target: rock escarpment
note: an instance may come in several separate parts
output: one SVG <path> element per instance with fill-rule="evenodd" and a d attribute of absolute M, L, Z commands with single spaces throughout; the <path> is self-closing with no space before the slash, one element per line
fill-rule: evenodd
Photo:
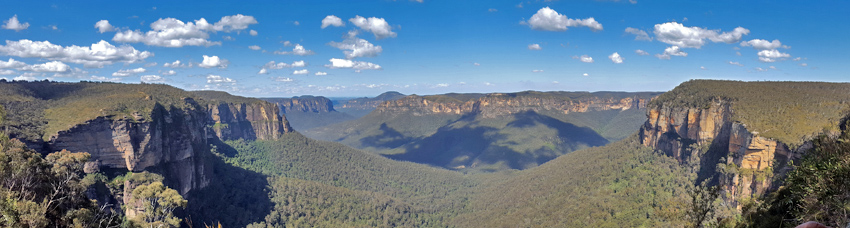
<path fill-rule="evenodd" d="M 340 108 L 352 109 L 369 110 L 375 109 L 385 101 L 391 101 L 403 98 L 405 97 L 405 95 L 395 91 L 388 91 L 390 92 L 385 92 L 373 98 L 368 98 L 366 97 L 362 98 L 358 98 L 346 101 L 338 106 Z"/>
<path fill-rule="evenodd" d="M 622 98 L 610 96 L 588 96 L 572 99 L 556 94 L 523 92 L 525 93 L 498 93 L 488 94 L 476 99 L 472 99 L 465 101 L 439 96 L 421 96 L 413 95 L 397 100 L 384 102 L 375 110 L 381 113 L 411 113 L 415 115 L 442 114 L 464 114 L 475 113 L 487 118 L 496 118 L 528 111 L 540 112 L 545 111 L 556 111 L 565 114 L 576 112 L 615 110 L 644 109 L 651 96 L 638 95 Z"/>
<path fill-rule="evenodd" d="M 809 143 L 792 150 L 784 143 L 757 135 L 759 133 L 748 131 L 745 124 L 733 121 L 732 117 L 734 113 L 731 101 L 716 99 L 707 108 L 685 107 L 676 107 L 665 104 L 647 110 L 647 120 L 640 130 L 641 143 L 645 146 L 652 147 L 684 163 L 701 161 L 702 169 L 716 169 L 718 180 L 723 189 L 726 200 L 740 208 L 736 200 L 762 195 L 777 188 L 779 183 L 771 181 L 770 177 L 785 174 L 791 168 L 785 165 L 788 161 L 800 158 L 802 153 L 811 147 Z M 708 148 L 700 152 L 699 148 Z"/>
<path fill-rule="evenodd" d="M 265 140 L 277 139 L 283 134 L 292 130 L 286 118 L 280 113 L 280 109 L 274 104 L 266 102 L 244 103 L 230 103 L 222 102 L 217 104 L 213 103 L 208 105 L 208 124 L 212 129 L 212 133 L 221 140 L 233 140 L 237 139 L 252 140 L 260 139 Z"/>
<path fill-rule="evenodd" d="M 325 113 L 334 111 L 333 102 L 329 99 L 325 97 L 319 96 L 300 96 L 302 97 L 282 98 L 263 98 L 263 100 L 276 104 L 282 109 L 284 113 L 299 112 L 313 112 L 318 113 L 323 112 Z"/>

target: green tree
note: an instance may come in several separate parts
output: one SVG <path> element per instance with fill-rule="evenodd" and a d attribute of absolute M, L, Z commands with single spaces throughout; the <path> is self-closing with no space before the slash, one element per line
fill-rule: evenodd
<path fill-rule="evenodd" d="M 173 211 L 179 207 L 186 208 L 187 202 L 176 190 L 166 187 L 160 182 L 152 182 L 154 183 L 139 186 L 134 189 L 132 193 L 132 198 L 136 203 L 136 210 L 140 212 L 134 219 L 144 227 L 179 227 L 182 220 L 173 215 Z"/>

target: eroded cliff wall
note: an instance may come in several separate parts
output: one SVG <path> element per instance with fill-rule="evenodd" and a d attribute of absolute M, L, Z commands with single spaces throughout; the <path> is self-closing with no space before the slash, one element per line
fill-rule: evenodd
<path fill-rule="evenodd" d="M 280 113 L 280 109 L 274 104 L 267 102 L 256 102 L 254 103 L 221 103 L 208 105 L 208 125 L 211 126 L 212 132 L 215 136 L 222 140 L 233 140 L 237 139 L 254 140 L 260 139 L 265 140 L 277 139 L 283 134 L 292 130 L 286 118 Z"/>
<path fill-rule="evenodd" d="M 792 150 L 784 143 L 775 140 L 759 136 L 757 132 L 748 131 L 744 123 L 732 121 L 733 110 L 731 101 L 715 100 L 707 107 L 700 108 L 690 107 L 676 107 L 665 104 L 647 109 L 647 120 L 640 130 L 641 143 L 645 146 L 654 148 L 661 151 L 685 164 L 690 162 L 701 161 L 702 170 L 710 170 L 700 175 L 716 175 L 718 182 L 723 188 L 727 201 L 736 206 L 739 199 L 762 195 L 778 187 L 776 183 L 772 182 L 770 177 L 785 174 L 790 168 L 784 165 L 790 160 L 796 159 L 811 146 L 807 144 Z M 705 148 L 702 152 L 699 148 Z"/>
<path fill-rule="evenodd" d="M 557 111 L 566 114 L 574 112 L 638 109 L 645 108 L 649 98 L 638 97 L 614 98 L 598 97 L 594 96 L 578 99 L 566 99 L 562 97 L 552 96 L 544 97 L 526 96 L 511 94 L 494 93 L 475 99 L 463 101 L 435 97 L 411 95 L 394 101 L 387 101 L 378 106 L 377 111 L 383 113 L 410 113 L 414 115 L 441 114 L 464 114 L 475 113 L 487 118 L 497 118 L 531 110 L 536 112 L 547 111 Z"/>

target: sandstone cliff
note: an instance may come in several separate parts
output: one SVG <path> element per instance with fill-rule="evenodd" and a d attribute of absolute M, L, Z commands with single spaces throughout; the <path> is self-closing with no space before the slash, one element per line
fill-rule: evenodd
<path fill-rule="evenodd" d="M 264 140 L 277 139 L 283 134 L 292 130 L 286 118 L 280 113 L 280 109 L 274 104 L 266 102 L 242 103 L 228 103 L 222 102 L 217 104 L 213 103 L 208 105 L 207 122 L 215 136 L 222 140 L 233 140 L 237 139 L 254 140 L 259 139 Z"/>
<path fill-rule="evenodd" d="M 190 97 L 184 101 L 195 109 L 184 109 L 157 105 L 150 115 L 152 119 L 145 119 L 139 115 L 119 117 L 115 116 L 102 116 L 58 133 L 50 137 L 48 144 L 50 150 L 57 151 L 65 149 L 74 152 L 89 152 L 92 156 L 91 160 L 97 162 L 103 167 L 121 169 L 134 172 L 149 170 L 156 171 L 166 177 L 170 186 L 183 194 L 193 189 L 203 188 L 209 184 L 212 169 L 204 162 L 204 158 L 209 152 L 205 129 L 206 117 L 204 110 Z"/>
<path fill-rule="evenodd" d="M 381 94 L 373 98 L 360 98 L 349 100 L 339 105 L 339 108 L 356 109 L 365 110 L 369 110 L 374 109 L 386 101 L 391 101 L 403 98 L 405 95 L 398 92 L 393 91 L 389 91 Z"/>
<path fill-rule="evenodd" d="M 712 173 L 717 173 L 718 180 L 727 196 L 726 200 L 739 208 L 736 200 L 761 195 L 778 187 L 776 183 L 772 182 L 770 177 L 785 174 L 790 168 L 784 165 L 790 160 L 799 158 L 804 151 L 811 147 L 809 143 L 792 150 L 785 143 L 759 136 L 757 132 L 748 131 L 745 124 L 733 121 L 734 110 L 730 101 L 719 99 L 715 99 L 708 108 L 675 107 L 666 103 L 647 110 L 647 120 L 640 130 L 640 138 L 643 145 L 660 150 L 684 164 L 689 162 L 700 161 L 703 170 L 718 168 Z M 706 148 L 702 152 L 699 148 Z"/>
<path fill-rule="evenodd" d="M 283 111 L 283 113 L 300 112 L 306 112 L 323 113 L 330 112 L 334 111 L 334 109 L 332 101 L 325 97 L 319 96 L 300 96 L 302 97 L 282 98 L 263 98 L 261 99 L 278 105 Z"/>
<path fill-rule="evenodd" d="M 520 93 L 497 93 L 487 94 L 478 98 L 465 101 L 439 95 L 435 96 L 422 96 L 412 95 L 396 100 L 382 103 L 375 111 L 382 113 L 411 113 L 415 115 L 440 114 L 467 114 L 474 113 L 486 118 L 497 118 L 531 110 L 536 112 L 547 111 L 555 111 L 567 114 L 575 112 L 614 110 L 643 109 L 652 95 L 635 95 L 626 97 L 604 96 L 595 96 L 590 93 L 582 93 L 581 97 L 571 99 L 567 96 L 576 96 L 576 94 L 564 94 L 553 92 L 548 93 L 542 92 L 524 92 Z"/>

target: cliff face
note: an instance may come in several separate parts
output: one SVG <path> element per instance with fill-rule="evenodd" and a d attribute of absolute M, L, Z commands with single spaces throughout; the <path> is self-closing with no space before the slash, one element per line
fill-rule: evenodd
<path fill-rule="evenodd" d="M 811 144 L 806 144 L 794 150 L 790 150 L 786 144 L 767 138 L 758 136 L 758 132 L 750 132 L 744 124 L 732 121 L 733 110 L 730 102 L 721 100 L 713 102 L 707 109 L 672 107 L 665 105 L 647 110 L 647 122 L 640 128 L 640 138 L 643 145 L 657 149 L 678 160 L 682 163 L 686 163 L 690 156 L 701 156 L 702 165 L 716 166 L 720 184 L 729 197 L 725 199 L 739 208 L 737 199 L 762 195 L 777 188 L 777 183 L 771 182 L 771 176 L 783 175 L 791 168 L 784 166 L 787 161 L 800 158 L 801 154 L 809 148 Z M 709 148 L 706 153 L 699 154 L 695 148 Z M 723 158 L 718 160 L 711 160 L 712 156 Z"/>
<path fill-rule="evenodd" d="M 280 113 L 280 109 L 274 104 L 266 102 L 250 103 L 226 103 L 212 104 L 208 105 L 208 111 L 207 122 L 215 136 L 222 140 L 230 140 L 237 139 L 254 140 L 259 139 L 263 140 L 276 139 L 286 132 L 291 132 L 292 130 L 286 118 Z"/>
<path fill-rule="evenodd" d="M 644 108 L 649 100 L 645 98 L 635 97 L 618 98 L 588 97 L 577 99 L 567 99 L 556 97 L 517 96 L 512 94 L 505 94 L 495 93 L 464 102 L 456 100 L 442 100 L 413 95 L 398 100 L 383 102 L 375 111 L 385 113 L 392 113 L 411 112 L 415 115 L 440 114 L 461 114 L 476 113 L 486 118 L 496 118 L 531 110 L 536 112 L 552 110 L 565 113 L 612 110 L 623 110 L 639 108 Z"/>
<path fill-rule="evenodd" d="M 333 105 L 332 101 L 325 97 L 317 96 L 301 96 L 303 97 L 283 98 L 275 98 L 261 99 L 269 102 L 277 104 L 283 111 L 284 113 L 299 112 L 313 112 L 317 113 L 322 112 L 329 112 L 334 111 Z"/>
<path fill-rule="evenodd" d="M 150 170 L 163 174 L 173 188 L 184 194 L 191 190 L 206 187 L 210 182 L 211 169 L 202 161 L 209 150 L 206 138 L 205 113 L 193 100 L 187 98 L 186 102 L 192 105 L 197 109 L 166 108 L 159 105 L 154 109 L 150 119 L 144 119 L 138 115 L 131 117 L 117 118 L 113 116 L 99 117 L 51 136 L 49 146 L 52 151 L 67 150 L 74 152 L 88 152 L 101 167 L 124 169 L 134 172 Z"/>
<path fill-rule="evenodd" d="M 374 109 L 381 105 L 384 101 L 392 101 L 400 99 L 405 97 L 405 95 L 398 92 L 393 91 L 389 91 L 381 94 L 373 98 L 360 98 L 349 100 L 339 105 L 340 108 L 368 110 Z"/>

